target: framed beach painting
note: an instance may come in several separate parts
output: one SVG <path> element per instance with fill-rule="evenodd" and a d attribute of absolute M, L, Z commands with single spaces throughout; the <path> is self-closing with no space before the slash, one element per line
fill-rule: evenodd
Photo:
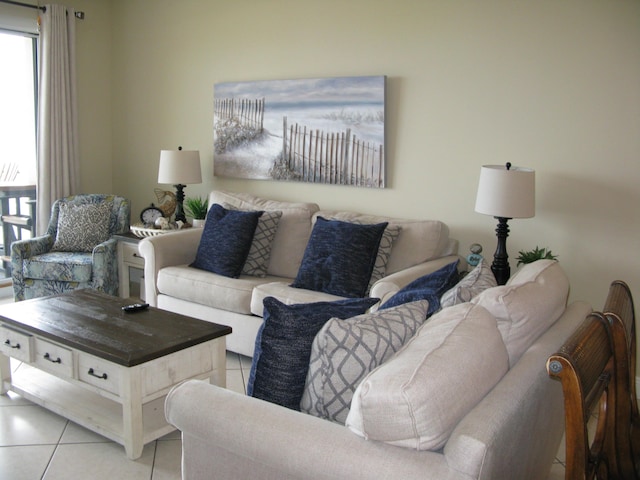
<path fill-rule="evenodd" d="M 219 83 L 214 85 L 214 174 L 223 177 L 307 182 L 379 188 L 385 188 L 385 76 L 359 76 L 309 79 Z"/>

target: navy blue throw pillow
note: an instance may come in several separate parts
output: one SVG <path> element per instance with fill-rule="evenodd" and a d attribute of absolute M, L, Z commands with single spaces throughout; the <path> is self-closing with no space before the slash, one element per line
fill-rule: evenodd
<path fill-rule="evenodd" d="M 239 277 L 248 255 L 259 219 L 263 211 L 244 211 L 228 210 L 215 203 L 208 212 L 195 260 L 190 266 L 196 268 L 209 271 L 228 277 L 235 278 Z"/>
<path fill-rule="evenodd" d="M 272 297 L 266 297 L 264 301 L 264 320 L 256 338 L 255 349 L 247 390 L 248 395 L 295 410 L 300 410 L 300 403 L 304 390 L 313 341 L 317 333 L 328 320 L 335 318 L 345 319 L 362 314 L 380 300 L 376 298 L 347 299 L 333 302 L 319 302 L 304 304 L 287 305 Z"/>
<path fill-rule="evenodd" d="M 301 265 L 292 286 L 298 288 L 308 289 L 350 298 L 364 297 L 374 267 L 381 238 L 388 223 L 365 225 L 335 220 L 328 220 L 318 216 L 305 250 Z"/>
<path fill-rule="evenodd" d="M 410 283 L 400 290 L 381 306 L 380 309 L 384 309 L 396 306 L 402 304 L 425 299 L 429 301 L 427 316 L 429 316 L 440 309 L 440 299 L 443 294 L 457 283 L 459 277 L 457 269 L 458 260 L 443 267 L 436 271 L 419 278 Z"/>

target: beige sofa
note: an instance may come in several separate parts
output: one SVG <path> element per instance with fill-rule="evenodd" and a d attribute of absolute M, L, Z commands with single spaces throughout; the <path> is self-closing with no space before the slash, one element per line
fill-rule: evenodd
<path fill-rule="evenodd" d="M 393 242 L 384 277 L 373 284 L 369 296 L 385 299 L 413 280 L 459 259 L 457 254 L 458 242 L 450 238 L 448 227 L 440 221 L 399 219 L 346 212 L 323 211 L 314 203 L 280 202 L 261 198 L 248 194 L 212 190 L 209 196 L 209 205 L 218 204 L 236 209 L 278 211 L 282 213 L 272 245 L 267 275 L 263 277 L 244 275 L 236 279 L 188 267 L 194 261 L 203 229 L 195 228 L 142 239 L 139 249 L 145 260 L 145 299 L 150 305 L 209 321 L 231 326 L 234 332 L 227 338 L 227 349 L 248 356 L 253 355 L 256 334 L 262 322 L 263 309 L 262 300 L 269 295 L 288 304 L 338 300 L 338 296 L 289 286 L 296 277 L 316 216 L 366 223 L 388 222 L 400 227 L 399 234 Z"/>
<path fill-rule="evenodd" d="M 567 307 L 568 280 L 556 262 L 540 261 L 517 271 L 507 285 L 487 289 L 469 302 L 445 308 L 426 322 L 402 349 L 363 379 L 355 393 L 345 426 L 197 381 L 186 382 L 170 392 L 165 406 L 167 420 L 183 432 L 183 480 L 212 478 L 311 479 L 487 479 L 546 480 L 564 431 L 562 386 L 548 377 L 544 364 L 592 310 L 586 302 L 575 302 Z"/>

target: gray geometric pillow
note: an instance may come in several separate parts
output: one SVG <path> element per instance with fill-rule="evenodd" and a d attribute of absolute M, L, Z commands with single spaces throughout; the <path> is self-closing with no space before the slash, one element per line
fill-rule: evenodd
<path fill-rule="evenodd" d="M 265 211 L 259 219 L 248 256 L 242 270 L 242 274 L 260 277 L 266 277 L 273 240 L 277 230 L 280 218 L 282 217 L 282 211 Z"/>
<path fill-rule="evenodd" d="M 107 202 L 96 204 L 85 204 L 77 205 L 60 202 L 56 238 L 52 250 L 70 252 L 91 252 L 95 246 L 109 239 L 109 229 L 113 202 Z"/>
<path fill-rule="evenodd" d="M 336 422 L 344 424 L 347 417 L 354 392 L 361 381 L 367 374 L 388 359 L 408 341 L 425 321 L 429 303 L 425 300 L 419 300 L 376 312 L 357 316 L 345 320 L 331 319 L 323 326 L 314 339 L 304 392 L 300 405 L 301 411 Z"/>
<path fill-rule="evenodd" d="M 385 276 L 387 266 L 394 240 L 399 236 L 401 228 L 399 225 L 388 225 L 384 231 L 380 242 L 375 263 L 367 290 L 368 292 L 374 284 Z"/>
<path fill-rule="evenodd" d="M 440 302 L 443 308 L 467 302 L 485 290 L 497 286 L 497 282 L 494 275 L 489 266 L 483 259 L 479 264 L 470 272 L 456 285 L 442 295 Z"/>

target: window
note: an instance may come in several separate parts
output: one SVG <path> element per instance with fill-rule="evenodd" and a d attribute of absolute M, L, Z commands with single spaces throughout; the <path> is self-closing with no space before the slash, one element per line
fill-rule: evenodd
<path fill-rule="evenodd" d="M 0 63 L 3 73 L 0 77 L 0 143 L 0 183 L 35 184 L 36 154 L 36 114 L 35 61 L 36 41 L 34 37 L 17 34 L 0 32 Z"/>
<path fill-rule="evenodd" d="M 0 78 L 0 215 L 2 215 L 2 225 L 0 239 L 0 279 L 10 277 L 9 246 L 12 241 L 33 236 L 33 230 L 29 222 L 33 223 L 36 174 L 36 111 L 37 99 L 36 76 L 36 39 L 34 35 L 0 31 L 0 62 L 2 74 Z M 0 287 L 5 284 L 0 280 Z"/>

